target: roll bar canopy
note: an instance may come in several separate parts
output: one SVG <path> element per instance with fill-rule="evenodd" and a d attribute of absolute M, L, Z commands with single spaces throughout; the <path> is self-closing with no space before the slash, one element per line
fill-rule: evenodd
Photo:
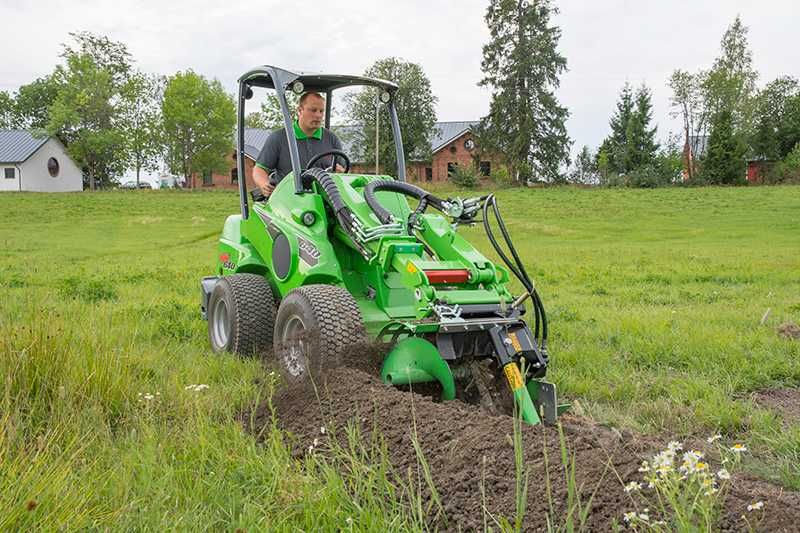
<path fill-rule="evenodd" d="M 237 106 L 237 164 L 239 179 L 241 205 L 243 218 L 248 217 L 247 188 L 245 176 L 244 159 L 245 101 L 253 96 L 252 88 L 257 87 L 275 90 L 282 112 L 292 165 L 296 194 L 304 194 L 298 148 L 293 132 L 291 113 L 285 95 L 286 91 L 293 90 L 299 93 L 310 91 L 324 93 L 326 98 L 325 127 L 330 128 L 332 101 L 332 92 L 336 89 L 349 86 L 371 86 L 389 93 L 390 97 L 386 103 L 390 116 L 398 165 L 398 179 L 405 182 L 405 164 L 401 134 L 396 109 L 394 105 L 394 97 L 399 87 L 394 83 L 386 80 L 361 76 L 328 74 L 301 72 L 293 72 L 270 65 L 261 65 L 250 70 L 239 78 Z"/>

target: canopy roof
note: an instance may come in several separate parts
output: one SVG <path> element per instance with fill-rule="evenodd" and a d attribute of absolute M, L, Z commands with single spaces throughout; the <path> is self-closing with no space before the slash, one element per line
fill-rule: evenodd
<path fill-rule="evenodd" d="M 286 91 L 294 81 L 301 81 L 304 86 L 304 91 L 327 92 L 342 87 L 353 85 L 364 85 L 382 88 L 393 94 L 398 88 L 395 83 L 381 79 L 350 75 L 327 74 L 303 72 L 293 72 L 277 67 L 269 65 L 262 65 L 252 69 L 239 78 L 239 82 L 245 81 L 252 86 L 270 88 L 282 87 Z"/>

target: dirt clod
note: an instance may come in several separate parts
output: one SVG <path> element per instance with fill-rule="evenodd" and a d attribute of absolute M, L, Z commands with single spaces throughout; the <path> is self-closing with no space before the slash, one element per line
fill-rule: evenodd
<path fill-rule="evenodd" d="M 416 432 L 446 514 L 446 520 L 431 518 L 431 529 L 456 531 L 483 530 L 485 523 L 498 530 L 491 516 L 503 516 L 513 520 L 515 513 L 515 472 L 512 417 L 489 415 L 475 406 L 456 401 L 439 403 L 412 392 L 405 392 L 384 384 L 373 374 L 350 368 L 338 368 L 328 372 L 324 381 L 312 387 L 308 384 L 291 386 L 276 392 L 272 402 L 280 427 L 296 437 L 294 453 L 299 456 L 305 453 L 309 442 L 319 437 L 320 427 L 341 428 L 355 420 L 365 441 L 377 431 L 387 444 L 390 462 L 400 478 L 417 469 L 418 462 L 411 438 Z M 582 417 L 567 414 L 561 418 L 564 439 L 575 467 L 576 483 L 580 490 L 581 506 L 590 508 L 584 528 L 589 531 L 610 531 L 615 521 L 622 524 L 622 514 L 633 509 L 633 499 L 624 490 L 624 483 L 642 478 L 637 468 L 660 444 L 596 424 Z M 561 463 L 562 447 L 558 427 L 522 426 L 524 459 L 529 481 L 524 527 L 526 531 L 546 531 L 548 515 L 556 528 L 564 523 L 570 506 L 565 471 Z M 770 509 L 759 526 L 764 531 L 792 531 L 800 521 L 800 493 L 783 492 L 781 488 L 758 480 L 749 480 L 732 491 L 723 516 L 722 530 L 737 531 L 747 528 L 741 519 L 747 505 L 757 499 L 767 502 Z M 271 412 L 264 405 L 252 418 L 256 430 L 271 423 Z M 573 519 L 576 526 L 581 522 L 573 511 Z"/>
<path fill-rule="evenodd" d="M 777 330 L 778 334 L 784 337 L 797 340 L 800 340 L 800 327 L 798 324 L 791 322 L 787 322 L 778 327 Z"/>

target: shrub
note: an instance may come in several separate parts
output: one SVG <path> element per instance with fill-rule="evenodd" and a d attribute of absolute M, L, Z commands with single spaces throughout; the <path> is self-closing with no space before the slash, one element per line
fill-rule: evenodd
<path fill-rule="evenodd" d="M 514 180 L 509 172 L 508 168 L 504 165 L 499 165 L 493 173 L 492 171 L 490 178 L 494 184 L 498 187 L 509 187 L 514 185 Z"/>
<path fill-rule="evenodd" d="M 798 143 L 792 151 L 788 154 L 784 160 L 779 162 L 772 167 L 767 174 L 766 179 L 767 183 L 774 184 L 800 184 L 800 143 Z"/>
<path fill-rule="evenodd" d="M 451 182 L 460 187 L 465 188 L 475 188 L 479 182 L 479 178 L 476 171 L 472 168 L 466 168 L 456 167 L 450 174 L 449 178 Z"/>

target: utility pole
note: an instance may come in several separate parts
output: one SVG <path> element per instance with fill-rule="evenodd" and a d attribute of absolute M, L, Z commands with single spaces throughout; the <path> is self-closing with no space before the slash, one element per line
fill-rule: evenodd
<path fill-rule="evenodd" d="M 379 175 L 379 126 L 380 122 L 379 120 L 380 112 L 379 114 L 380 108 L 379 91 L 380 90 L 376 89 L 375 101 L 376 115 L 376 126 L 375 149 L 375 175 Z"/>

